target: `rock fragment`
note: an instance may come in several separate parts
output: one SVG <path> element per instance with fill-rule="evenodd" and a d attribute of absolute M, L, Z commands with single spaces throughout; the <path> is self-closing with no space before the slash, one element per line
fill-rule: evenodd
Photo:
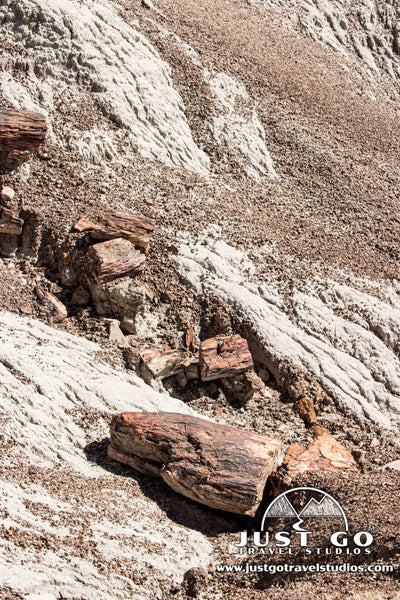
<path fill-rule="evenodd" d="M 86 265 L 85 266 L 86 276 L 90 283 L 96 284 L 106 282 L 129 273 L 136 273 L 142 270 L 144 265 L 145 259 L 144 255 L 138 250 L 127 240 L 120 238 L 119 238 L 93 245 L 88 249 Z"/>
<path fill-rule="evenodd" d="M 115 320 L 109 320 L 109 341 L 121 347 L 125 348 L 129 348 L 129 343 L 120 328 L 119 321 Z"/>
<path fill-rule="evenodd" d="M 306 397 L 300 397 L 295 403 L 295 408 L 300 416 L 303 420 L 307 426 L 315 424 L 317 420 L 317 416 L 312 398 Z"/>
<path fill-rule="evenodd" d="M 161 350 L 151 350 L 141 353 L 141 357 L 144 365 L 154 378 L 158 378 L 163 379 L 178 373 L 179 371 L 183 371 L 184 366 L 183 365 L 186 355 L 182 352 L 168 347 Z"/>
<path fill-rule="evenodd" d="M 67 318 L 68 314 L 65 305 L 57 298 L 52 294 L 44 290 L 40 285 L 35 285 L 35 291 L 38 297 L 44 306 L 50 309 L 53 315 L 52 320 L 55 323 L 60 322 Z"/>
<path fill-rule="evenodd" d="M 208 381 L 235 376 L 253 368 L 253 360 L 246 340 L 236 333 L 235 335 L 229 336 L 224 336 L 213 338 L 203 341 L 200 345 L 200 350 L 199 354 L 200 362 L 200 373 L 202 381 Z"/>
<path fill-rule="evenodd" d="M 8 186 L 5 186 L 1 191 L 1 200 L 4 202 L 12 202 L 15 196 L 15 192 L 14 189 Z"/>
<path fill-rule="evenodd" d="M 189 597 L 196 598 L 200 595 L 207 583 L 208 576 L 207 572 L 204 568 L 200 567 L 194 567 L 185 572 L 183 580 L 184 585 L 186 592 Z"/>
<path fill-rule="evenodd" d="M 0 151 L 13 151 L 25 153 L 40 146 L 44 141 L 47 129 L 46 120 L 45 116 L 39 113 L 24 110 L 8 109 L 0 109 Z"/>
<path fill-rule="evenodd" d="M 78 286 L 75 290 L 72 295 L 71 300 L 71 304 L 77 306 L 86 306 L 89 302 L 90 298 L 90 294 L 88 290 L 82 286 Z"/>
<path fill-rule="evenodd" d="M 323 427 L 314 425 L 310 428 L 314 435 L 314 439 L 305 450 L 298 444 L 292 444 L 287 450 L 282 467 L 282 471 L 284 471 L 284 481 L 289 482 L 299 475 L 308 471 L 335 471 L 333 472 L 353 471 L 357 470 L 357 464 L 351 453 L 347 450 Z"/>
<path fill-rule="evenodd" d="M 224 390 L 229 396 L 232 399 L 244 406 L 256 393 L 260 392 L 265 388 L 265 384 L 257 375 L 254 371 L 249 371 L 242 374 L 237 375 L 231 378 L 223 378 L 220 382 Z"/>
<path fill-rule="evenodd" d="M 90 231 L 92 237 L 96 239 L 107 240 L 122 238 L 130 241 L 133 245 L 146 251 L 149 246 L 150 238 L 155 226 L 155 219 L 133 214 L 114 211 L 101 216 L 95 221 L 90 221 L 82 217 L 74 226 L 75 231 L 81 232 Z"/>
<path fill-rule="evenodd" d="M 7 234 L 21 235 L 22 233 L 24 222 L 23 220 L 19 218 L 14 216 L 12 212 L 6 208 L 2 208 L 0 215 L 0 233 Z"/>

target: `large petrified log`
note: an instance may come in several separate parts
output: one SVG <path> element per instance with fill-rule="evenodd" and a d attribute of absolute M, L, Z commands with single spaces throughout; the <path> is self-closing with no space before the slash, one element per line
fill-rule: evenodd
<path fill-rule="evenodd" d="M 0 151 L 10 151 L 25 152 L 36 148 L 44 141 L 47 129 L 45 116 L 39 113 L 24 110 L 6 109 L 0 109 Z"/>
<path fill-rule="evenodd" d="M 123 238 L 128 240 L 135 246 L 147 250 L 149 245 L 151 235 L 155 227 L 155 223 L 154 219 L 138 215 L 114 211 L 106 214 L 100 217 L 94 222 L 88 220 L 82 217 L 75 225 L 74 229 L 79 232 L 89 231 L 94 239 L 108 240 L 118 238 Z"/>
<path fill-rule="evenodd" d="M 127 240 L 119 238 L 96 244 L 88 248 L 87 259 L 85 266 L 86 276 L 90 283 L 103 283 L 124 275 L 142 270 L 146 257 Z"/>
<path fill-rule="evenodd" d="M 199 357 L 200 361 L 200 372 L 202 381 L 208 381 L 235 376 L 253 368 L 253 360 L 246 341 L 240 335 L 236 334 L 231 336 L 224 336 L 213 338 L 203 341 L 200 345 Z"/>
<path fill-rule="evenodd" d="M 129 412 L 114 416 L 110 425 L 111 441 L 108 450 L 109 457 L 128 465 L 138 472 L 161 478 L 174 490 L 194 500 L 214 508 L 239 514 L 254 516 L 262 498 L 265 485 L 268 477 L 280 464 L 282 457 L 282 444 L 280 440 L 208 421 L 201 418 L 173 413 L 145 413 Z"/>
<path fill-rule="evenodd" d="M 21 218 L 15 217 L 11 211 L 5 208 L 0 208 L 0 233 L 4 233 L 17 235 L 21 235 L 24 222 Z"/>

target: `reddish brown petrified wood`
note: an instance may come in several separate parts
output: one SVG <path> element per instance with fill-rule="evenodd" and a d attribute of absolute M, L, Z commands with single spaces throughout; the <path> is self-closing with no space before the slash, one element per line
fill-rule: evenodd
<path fill-rule="evenodd" d="M 9 151 L 25 152 L 36 148 L 44 141 L 47 129 L 46 120 L 44 115 L 34 112 L 22 110 L 8 109 L 0 109 L 0 151 Z"/>
<path fill-rule="evenodd" d="M 124 275 L 142 270 L 145 260 L 145 255 L 138 250 L 127 240 L 118 238 L 91 246 L 88 250 L 87 255 L 87 260 L 85 266 L 86 276 L 90 283 L 103 283 Z"/>
<path fill-rule="evenodd" d="M 100 217 L 95 221 L 90 221 L 82 217 L 75 225 L 74 229 L 79 232 L 90 231 L 93 238 L 97 239 L 106 240 L 117 238 L 123 238 L 128 240 L 135 246 L 147 250 L 152 232 L 153 232 L 155 225 L 154 219 L 142 216 L 126 213 L 113 211 Z"/>
<path fill-rule="evenodd" d="M 253 368 L 253 362 L 251 354 L 248 347 L 247 341 L 240 336 L 241 335 L 237 335 L 212 338 L 204 341 L 200 345 L 200 350 L 199 354 L 200 362 L 200 372 L 202 381 L 208 381 L 222 378 L 231 377 L 239 373 L 242 373 Z"/>
<path fill-rule="evenodd" d="M 265 485 L 268 477 L 278 466 L 282 457 L 282 444 L 280 440 L 208 421 L 204 419 L 187 415 L 163 412 L 157 413 L 131 412 L 117 415 L 112 420 L 110 428 L 111 438 L 108 453 L 111 458 L 131 466 L 136 471 L 153 476 L 160 476 L 172 489 L 194 500 L 214 508 L 236 513 L 254 516 L 262 498 Z"/>
<path fill-rule="evenodd" d="M 340 473 L 347 471 L 352 471 L 357 470 L 357 464 L 351 453 L 342 446 L 329 432 L 325 427 L 314 425 L 310 428 L 314 435 L 314 439 L 306 449 L 297 444 L 292 444 L 287 450 L 282 467 L 285 481 L 289 482 L 299 475 L 308 471 L 332 471 Z"/>
<path fill-rule="evenodd" d="M 0 233 L 5 233 L 17 235 L 21 235 L 24 222 L 21 218 L 15 217 L 11 211 L 5 208 L 0 208 Z"/>

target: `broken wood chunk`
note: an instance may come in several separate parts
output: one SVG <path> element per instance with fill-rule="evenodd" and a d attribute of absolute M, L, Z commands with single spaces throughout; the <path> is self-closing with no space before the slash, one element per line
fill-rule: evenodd
<path fill-rule="evenodd" d="M 200 372 L 202 381 L 209 381 L 233 376 L 237 374 L 242 373 L 253 368 L 253 360 L 246 340 L 236 333 L 235 335 L 212 338 L 204 341 L 200 345 L 200 350 L 199 354 L 200 362 Z"/>
<path fill-rule="evenodd" d="M 52 321 L 56 323 L 62 321 L 67 318 L 68 314 L 65 305 L 57 298 L 52 294 L 44 290 L 40 285 L 35 285 L 35 291 L 37 295 L 40 300 L 46 307 L 51 309 L 53 316 Z"/>
<path fill-rule="evenodd" d="M 5 208 L 2 208 L 0 218 L 0 233 L 5 233 L 17 235 L 23 234 L 22 233 L 24 222 L 21 218 L 15 217 L 11 211 Z"/>
<path fill-rule="evenodd" d="M 28 151 L 37 147 L 44 141 L 47 129 L 46 120 L 45 116 L 39 113 L 24 110 L 8 109 L 0 109 L 0 150 L 3 151 L 11 150 L 26 156 Z"/>
<path fill-rule="evenodd" d="M 90 283 L 103 283 L 124 275 L 142 270 L 144 265 L 145 259 L 144 255 L 127 240 L 119 238 L 96 244 L 90 247 L 87 252 L 86 275 Z"/>
<path fill-rule="evenodd" d="M 197 347 L 196 347 L 194 330 L 192 326 L 189 326 L 185 331 L 185 345 L 188 350 L 193 353 L 196 351 Z"/>
<path fill-rule="evenodd" d="M 231 378 L 227 378 L 221 379 L 221 385 L 228 397 L 241 405 L 245 405 L 255 394 L 262 391 L 265 387 L 264 383 L 254 371 L 249 371 L 235 376 Z"/>
<path fill-rule="evenodd" d="M 147 217 L 120 212 L 110 212 L 100 217 L 94 222 L 82 218 L 75 224 L 74 229 L 79 232 L 89 231 L 94 239 L 108 240 L 118 238 L 128 239 L 134 246 L 147 250 L 149 245 L 151 235 L 155 226 L 155 220 Z"/>
<path fill-rule="evenodd" d="M 186 359 L 183 363 L 184 371 L 186 376 L 188 380 L 199 379 L 200 375 L 200 371 L 199 360 L 197 357 L 193 357 Z"/>
<path fill-rule="evenodd" d="M 159 476 L 175 491 L 193 500 L 214 508 L 234 513 L 254 516 L 262 499 L 266 482 L 270 474 L 276 470 L 282 459 L 282 442 L 277 439 L 219 424 L 197 417 L 167 412 L 153 413 L 128 412 L 114 416 L 110 426 L 111 442 L 108 448 L 109 457 L 130 466 L 138 472 L 153 476 Z"/>
<path fill-rule="evenodd" d="M 312 398 L 308 397 L 301 397 L 296 401 L 294 405 L 299 415 L 303 420 L 306 425 L 309 426 L 315 424 L 317 420 L 317 416 Z"/>
<path fill-rule="evenodd" d="M 282 466 L 283 478 L 285 482 L 289 482 L 299 475 L 308 471 L 331 471 L 335 472 L 352 471 L 357 470 L 357 464 L 351 453 L 342 446 L 329 432 L 326 428 L 314 425 L 310 428 L 314 435 L 314 439 L 305 450 L 299 444 L 292 444 L 288 449 Z"/>
<path fill-rule="evenodd" d="M 145 366 L 150 372 L 153 377 L 162 379 L 178 373 L 179 371 L 183 371 L 183 362 L 185 359 L 185 354 L 178 350 L 174 350 L 168 347 L 161 350 L 151 350 L 141 353 L 142 360 Z"/>

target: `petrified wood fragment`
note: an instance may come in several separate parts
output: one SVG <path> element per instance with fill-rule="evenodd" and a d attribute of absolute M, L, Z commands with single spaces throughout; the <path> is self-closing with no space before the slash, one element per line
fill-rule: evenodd
<path fill-rule="evenodd" d="M 175 374 L 180 371 L 183 371 L 183 362 L 185 359 L 185 354 L 178 350 L 174 350 L 168 347 L 161 350 L 151 350 L 141 353 L 142 360 L 145 366 L 150 372 L 153 377 L 165 378 Z"/>
<path fill-rule="evenodd" d="M 314 435 L 314 439 L 306 449 L 297 444 L 292 444 L 288 449 L 281 469 L 284 474 L 284 481 L 289 482 L 299 475 L 307 471 L 332 471 L 336 472 L 351 471 L 357 470 L 357 464 L 351 453 L 347 450 L 323 427 L 314 425 L 310 428 Z"/>
<path fill-rule="evenodd" d="M 265 485 L 268 477 L 278 466 L 282 457 L 282 445 L 281 440 L 207 421 L 201 418 L 173 413 L 144 413 L 131 412 L 117 415 L 112 420 L 110 428 L 111 440 L 108 450 L 109 457 L 130 466 L 135 470 L 148 475 L 161 477 L 172 489 L 196 501 L 214 508 L 239 514 L 254 516 L 262 498 Z"/>
<path fill-rule="evenodd" d="M 38 297 L 44 306 L 50 309 L 53 315 L 52 321 L 56 323 L 64 320 L 68 315 L 67 310 L 64 304 L 57 298 L 52 294 L 44 290 L 40 285 L 35 285 L 35 291 Z"/>
<path fill-rule="evenodd" d="M 142 270 L 146 257 L 127 240 L 119 238 L 93 245 L 88 249 L 86 265 L 85 266 L 87 279 L 92 283 L 102 283 L 130 273 Z"/>
<path fill-rule="evenodd" d="M 228 394 L 229 398 L 237 402 L 242 405 L 245 405 L 256 393 L 260 392 L 265 388 L 265 384 L 257 375 L 254 371 L 247 371 L 247 372 L 237 375 L 231 378 L 225 378 L 221 380 L 221 384 L 226 394 Z"/>
<path fill-rule="evenodd" d="M 192 357 L 187 359 L 186 359 L 183 364 L 185 376 L 186 376 L 188 380 L 197 379 L 200 377 L 199 363 L 199 359 L 196 357 Z"/>
<path fill-rule="evenodd" d="M 25 152 L 38 147 L 44 141 L 47 129 L 46 120 L 44 115 L 34 112 L 22 110 L 8 109 L 0 109 L 0 151 L 9 151 Z"/>
<path fill-rule="evenodd" d="M 11 211 L 2 207 L 0 217 L 0 233 L 4 233 L 17 235 L 21 235 L 24 222 L 21 218 L 15 217 Z"/>
<path fill-rule="evenodd" d="M 200 350 L 199 354 L 200 362 L 200 372 L 202 381 L 208 381 L 235 376 L 253 368 L 253 360 L 246 340 L 236 333 L 235 335 L 212 338 L 204 341 L 200 345 Z"/>
<path fill-rule="evenodd" d="M 127 239 L 135 246 L 147 250 L 149 245 L 151 234 L 155 226 L 155 220 L 147 217 L 114 211 L 106 214 L 102 216 L 94 222 L 82 218 L 75 224 L 74 229 L 79 232 L 90 231 L 93 238 L 104 240 L 119 238 Z"/>

